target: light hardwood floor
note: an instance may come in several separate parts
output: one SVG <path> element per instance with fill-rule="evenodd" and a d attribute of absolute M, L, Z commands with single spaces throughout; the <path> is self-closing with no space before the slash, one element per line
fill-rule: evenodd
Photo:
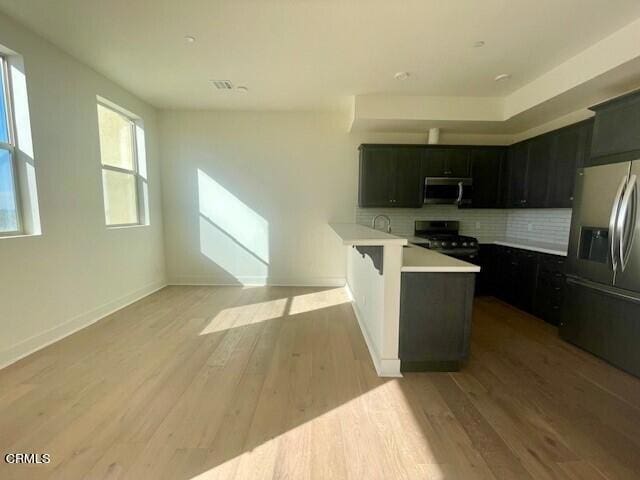
<path fill-rule="evenodd" d="M 0 376 L 0 452 L 50 453 L 53 461 L 47 465 L 0 465 L 0 478 L 113 479 L 305 478 L 398 479 L 605 479 L 640 478 L 640 381 L 559 340 L 555 329 L 492 298 L 476 300 L 471 361 L 461 373 L 410 374 L 401 379 L 378 379 L 343 289 L 203 287 L 169 287 L 1 371 Z"/>

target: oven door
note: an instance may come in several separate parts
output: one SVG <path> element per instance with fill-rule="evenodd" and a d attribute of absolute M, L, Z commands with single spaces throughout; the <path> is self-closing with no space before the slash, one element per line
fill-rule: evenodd
<path fill-rule="evenodd" d="M 431 177 L 425 177 L 425 189 L 424 204 L 447 204 L 470 205 L 472 196 L 472 178 Z"/>

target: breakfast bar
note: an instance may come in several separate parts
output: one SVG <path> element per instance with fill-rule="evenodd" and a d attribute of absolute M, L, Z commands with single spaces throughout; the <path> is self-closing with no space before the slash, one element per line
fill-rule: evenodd
<path fill-rule="evenodd" d="M 329 224 L 345 245 L 347 268 L 347 286 L 355 313 L 377 372 L 381 376 L 401 376 L 401 371 L 428 371 L 457 370 L 467 357 L 471 324 L 471 309 L 476 274 L 481 267 L 412 244 L 405 238 L 356 224 Z"/>

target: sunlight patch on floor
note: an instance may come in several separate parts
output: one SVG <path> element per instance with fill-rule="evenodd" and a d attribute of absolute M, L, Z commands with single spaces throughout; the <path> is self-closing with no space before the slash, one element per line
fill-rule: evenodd
<path fill-rule="evenodd" d="M 346 303 L 350 301 L 347 290 L 343 287 L 295 296 L 291 298 L 291 304 L 289 308 L 288 314 L 293 315 L 320 309 L 334 306 Z"/>
<path fill-rule="evenodd" d="M 199 334 L 204 335 L 249 325 L 282 317 L 300 314 L 336 306 L 350 301 L 348 294 L 344 287 L 332 289 L 273 300 L 228 308 L 220 311 Z"/>
<path fill-rule="evenodd" d="M 202 335 L 219 332 L 233 328 L 241 327 L 265 321 L 271 320 L 285 316 L 287 311 L 288 297 L 280 299 L 240 306 L 227 308 L 219 312 L 199 334 Z"/>

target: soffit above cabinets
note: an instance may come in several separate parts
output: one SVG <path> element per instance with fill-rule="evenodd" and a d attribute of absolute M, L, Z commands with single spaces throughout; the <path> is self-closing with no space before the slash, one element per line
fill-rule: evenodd
<path fill-rule="evenodd" d="M 425 132 L 430 128 L 437 127 L 458 133 L 514 135 L 566 116 L 569 124 L 592 115 L 587 109 L 591 106 L 640 87 L 640 19 L 628 25 L 526 85 L 502 97 L 448 97 L 381 95 L 359 95 L 354 97 L 351 107 L 351 131 L 408 132 Z"/>

